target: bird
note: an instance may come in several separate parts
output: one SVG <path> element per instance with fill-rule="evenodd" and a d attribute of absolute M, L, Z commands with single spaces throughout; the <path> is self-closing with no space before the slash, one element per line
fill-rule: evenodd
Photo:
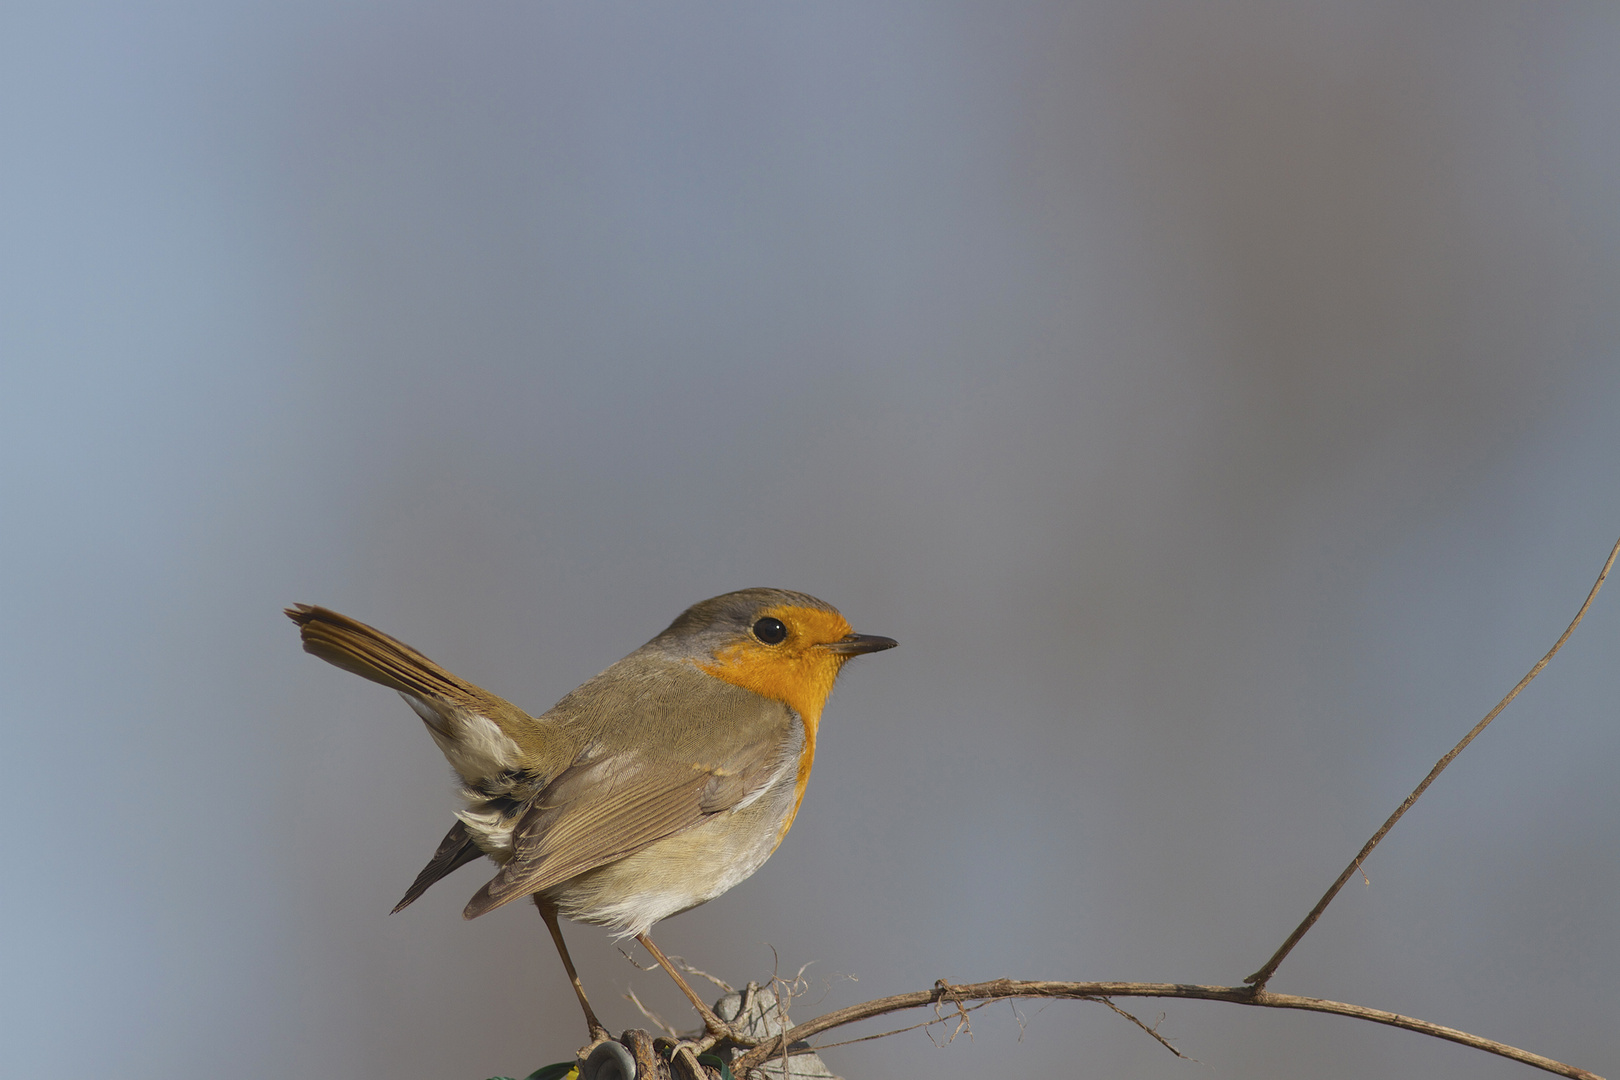
<path fill-rule="evenodd" d="M 836 608 L 805 593 L 752 587 L 693 604 L 655 637 L 535 716 L 448 671 L 408 645 L 358 620 L 317 605 L 295 604 L 284 612 L 299 628 L 305 652 L 400 693 L 424 724 L 459 780 L 457 820 L 393 911 L 399 912 L 460 866 L 487 856 L 499 868 L 464 907 L 464 918 L 476 918 L 521 897 L 531 896 L 550 933 L 595 1042 L 610 1037 L 588 1000 L 561 933 L 559 917 L 608 928 L 616 939 L 635 937 L 670 975 L 715 1037 L 734 1035 L 695 992 L 648 935 L 653 924 L 719 896 L 757 871 L 783 841 L 799 810 L 812 766 L 822 711 L 840 671 L 851 658 L 896 647 L 893 638 L 855 633 Z"/>

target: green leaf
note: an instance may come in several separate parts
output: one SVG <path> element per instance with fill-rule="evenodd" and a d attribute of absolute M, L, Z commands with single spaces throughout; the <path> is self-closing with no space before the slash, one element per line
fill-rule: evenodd
<path fill-rule="evenodd" d="M 577 1076 L 577 1063 L 573 1061 L 568 1061 L 542 1067 L 529 1075 L 525 1080 L 574 1080 Z"/>
<path fill-rule="evenodd" d="M 523 1080 L 577 1080 L 577 1063 L 573 1061 L 568 1061 L 540 1067 Z M 508 1077 L 493 1077 L 488 1080 L 513 1080 Z"/>
<path fill-rule="evenodd" d="M 721 1075 L 721 1080 L 736 1080 L 727 1063 L 716 1054 L 703 1054 L 696 1059 L 701 1065 L 717 1067 Z"/>

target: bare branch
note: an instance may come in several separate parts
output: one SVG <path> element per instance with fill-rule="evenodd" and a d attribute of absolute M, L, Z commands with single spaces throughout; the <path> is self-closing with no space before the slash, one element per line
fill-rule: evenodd
<path fill-rule="evenodd" d="M 1343 1015 L 1416 1032 L 1492 1053 L 1573 1080 L 1603 1080 L 1596 1074 L 1525 1050 L 1462 1031 L 1407 1016 L 1336 1001 L 1278 994 L 1247 985 L 1231 986 L 1154 983 L 1028 981 L 1004 979 L 968 985 L 948 985 L 941 982 L 928 990 L 896 995 L 851 1006 L 805 1022 L 763 1042 L 732 1063 L 738 1075 L 788 1051 L 788 1047 L 821 1032 L 861 1020 L 911 1008 L 936 1007 L 946 1001 L 961 1007 L 963 1002 L 1042 998 L 1097 999 L 1113 997 L 1176 998 L 1221 1001 L 1259 1007 L 1294 1009 Z"/>
<path fill-rule="evenodd" d="M 1178 1055 L 1183 1056 L 1158 1033 L 1108 1000 L 1113 997 L 1179 998 L 1220 1001 L 1256 1007 L 1290 1009 L 1329 1013 L 1391 1026 L 1475 1048 L 1573 1080 L 1603 1080 L 1596 1074 L 1504 1043 L 1407 1016 L 1341 1002 L 1270 992 L 1264 987 L 1282 961 L 1309 930 L 1353 874 L 1362 873 L 1362 862 L 1444 769 L 1510 704 L 1564 646 L 1584 617 L 1620 555 L 1620 544 L 1617 540 L 1583 604 L 1563 634 L 1516 686 L 1439 762 L 1365 846 L 1267 964 L 1238 986 L 1156 983 L 1029 981 L 1003 979 L 968 985 L 953 985 L 941 980 L 928 990 L 890 996 L 837 1010 L 795 1026 L 756 1045 L 732 1062 L 737 1075 L 744 1075 L 770 1058 L 809 1050 L 804 1041 L 821 1032 L 866 1019 L 908 1009 L 932 1007 L 935 1018 L 917 1026 L 927 1028 L 952 1018 L 941 1006 L 954 1005 L 958 1033 L 966 1027 L 968 1012 L 990 1003 L 1020 999 L 1073 999 L 1099 1001 L 1132 1021 Z"/>
<path fill-rule="evenodd" d="M 1620 554 L 1620 541 L 1617 541 L 1588 595 L 1568 627 L 1552 647 L 1508 693 L 1451 751 L 1441 758 L 1422 781 L 1370 839 L 1305 918 L 1264 966 L 1242 981 L 1263 989 L 1278 967 L 1315 923 L 1352 875 L 1358 871 L 1369 854 L 1438 776 L 1516 697 L 1546 666 L 1568 640 L 1584 617 Z"/>

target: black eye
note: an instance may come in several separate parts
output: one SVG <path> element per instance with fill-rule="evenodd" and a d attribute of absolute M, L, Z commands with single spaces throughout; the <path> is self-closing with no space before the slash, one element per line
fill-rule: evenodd
<path fill-rule="evenodd" d="M 780 644 L 787 637 L 787 629 L 781 621 L 773 617 L 763 617 L 753 625 L 753 632 L 757 639 L 768 645 Z"/>

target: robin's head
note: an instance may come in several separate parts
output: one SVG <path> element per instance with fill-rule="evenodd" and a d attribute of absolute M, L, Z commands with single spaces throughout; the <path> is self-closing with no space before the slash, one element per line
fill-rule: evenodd
<path fill-rule="evenodd" d="M 849 624 L 835 608 L 809 595 L 782 590 L 757 588 L 733 592 L 701 602 L 688 609 L 654 640 L 713 676 L 789 705 L 810 725 L 817 721 L 841 666 L 852 656 L 893 648 L 897 643 L 891 638 L 854 634 Z"/>

